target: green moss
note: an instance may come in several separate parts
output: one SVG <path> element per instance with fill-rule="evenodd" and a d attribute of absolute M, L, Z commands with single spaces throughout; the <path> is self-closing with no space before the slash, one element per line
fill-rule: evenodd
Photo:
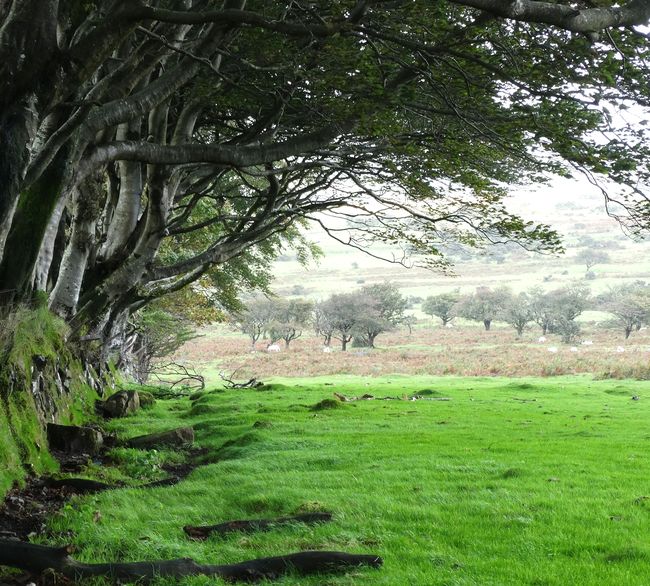
<path fill-rule="evenodd" d="M 153 394 L 149 392 L 140 390 L 138 393 L 139 398 L 141 407 L 146 409 L 150 408 L 154 406 L 156 401 Z"/>
<path fill-rule="evenodd" d="M 20 310 L 12 338 L 9 342 L 8 354 L 6 360 L 6 365 L 20 367 L 24 375 L 29 376 L 31 368 L 33 357 L 38 355 L 50 360 L 56 359 L 63 353 L 67 353 L 64 346 L 64 340 L 67 328 L 64 322 L 49 312 L 47 306 L 37 306 L 36 309 L 30 310 L 24 309 Z"/>
<path fill-rule="evenodd" d="M 14 480 L 20 477 L 23 472 L 19 449 L 10 428 L 8 419 L 3 408 L 0 406 L 0 463 L 2 467 L 0 471 L 0 495 L 4 494 L 11 486 Z"/>

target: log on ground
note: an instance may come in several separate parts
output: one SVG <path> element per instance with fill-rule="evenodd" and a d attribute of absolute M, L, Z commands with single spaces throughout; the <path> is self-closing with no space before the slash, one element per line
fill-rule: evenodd
<path fill-rule="evenodd" d="M 379 568 L 384 561 L 378 556 L 350 554 L 342 552 L 320 551 L 307 551 L 281 556 L 251 560 L 235 564 L 217 565 L 202 565 L 189 558 L 166 560 L 119 563 L 115 562 L 92 564 L 82 563 L 71 557 L 72 547 L 51 547 L 14 540 L 0 539 L 0 565 L 19 569 L 38 574 L 50 569 L 70 579 L 75 580 L 97 577 L 105 577 L 115 582 L 147 582 L 157 578 L 180 578 L 197 575 L 215 576 L 231 582 L 255 582 L 267 579 L 277 579 L 286 574 L 294 572 L 301 575 L 340 572 L 360 566 Z"/>

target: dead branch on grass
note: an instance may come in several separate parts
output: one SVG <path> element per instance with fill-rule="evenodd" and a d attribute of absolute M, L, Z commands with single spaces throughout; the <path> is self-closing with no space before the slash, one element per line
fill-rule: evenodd
<path fill-rule="evenodd" d="M 236 374 L 238 373 L 240 369 L 236 369 L 232 374 L 228 375 L 222 371 L 219 374 L 219 376 L 224 383 L 226 388 L 231 389 L 258 388 L 264 384 L 260 381 L 259 381 L 254 377 L 244 382 L 236 382 L 235 379 Z"/>

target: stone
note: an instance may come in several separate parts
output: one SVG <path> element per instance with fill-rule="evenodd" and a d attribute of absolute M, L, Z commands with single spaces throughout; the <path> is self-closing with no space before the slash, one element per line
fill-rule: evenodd
<path fill-rule="evenodd" d="M 101 449 L 103 445 L 103 436 L 101 432 L 95 429 L 88 427 L 81 427 L 48 423 L 47 426 L 47 436 L 50 449 L 71 453 L 78 453 L 97 454 Z"/>
<path fill-rule="evenodd" d="M 109 417 L 123 417 L 137 411 L 140 407 L 140 401 L 138 392 L 133 390 L 124 390 L 113 394 L 109 397 L 101 404 L 101 408 L 104 414 Z"/>

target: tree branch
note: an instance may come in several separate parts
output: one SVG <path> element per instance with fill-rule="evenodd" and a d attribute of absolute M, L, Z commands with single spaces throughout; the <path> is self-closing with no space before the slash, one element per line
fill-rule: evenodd
<path fill-rule="evenodd" d="M 449 0 L 454 3 L 479 9 L 500 17 L 525 22 L 553 25 L 566 30 L 579 33 L 597 32 L 610 27 L 622 27 L 646 24 L 650 18 L 650 3 L 646 0 L 633 0 L 617 7 L 610 7 L 578 9 L 569 5 L 533 0 Z"/>

